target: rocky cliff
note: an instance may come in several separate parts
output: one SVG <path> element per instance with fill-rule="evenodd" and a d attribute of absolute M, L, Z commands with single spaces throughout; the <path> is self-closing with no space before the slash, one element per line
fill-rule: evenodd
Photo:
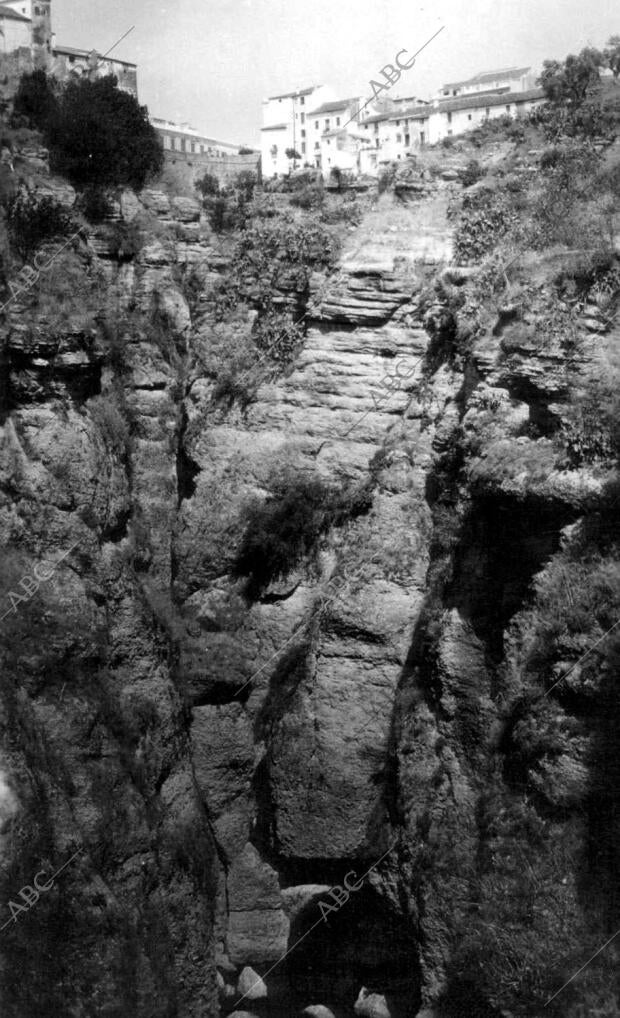
<path fill-rule="evenodd" d="M 212 234 L 197 203 L 156 190 L 124 195 L 112 221 L 77 238 L 33 287 L 13 298 L 3 313 L 0 471 L 3 608 L 2 820 L 2 1004 L 10 1018 L 50 1015 L 202 1018 L 235 1009 L 274 1018 L 314 1006 L 313 1017 L 368 1016 L 541 1014 L 545 1002 L 611 934 L 617 919 L 615 631 L 603 638 L 620 614 L 614 445 L 605 409 L 618 372 L 614 261 L 584 272 L 580 263 L 543 254 L 481 281 L 474 269 L 451 265 L 453 224 L 447 212 L 461 185 L 427 177 L 407 200 L 386 193 L 346 235 L 335 272 L 317 271 L 305 296 L 305 343 L 287 370 L 261 376 L 250 401 L 219 399 L 217 380 L 197 354 L 223 341 L 213 318 L 213 295 L 232 266 L 230 243 Z M 239 553 L 266 505 L 275 520 L 292 479 L 306 492 L 348 493 L 348 511 L 339 511 L 289 567 L 254 585 Z M 613 944 L 600 964 L 544 1011 L 577 1017 L 585 1001 L 613 1015 Z M 254 318 L 243 309 L 223 339 L 241 344 Z M 51 889 L 36 890 L 69 861 Z"/>

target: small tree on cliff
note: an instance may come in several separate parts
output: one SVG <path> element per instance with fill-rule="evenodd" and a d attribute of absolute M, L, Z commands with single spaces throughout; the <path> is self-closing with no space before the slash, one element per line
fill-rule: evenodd
<path fill-rule="evenodd" d="M 147 108 L 139 105 L 134 96 L 118 89 L 115 77 L 111 76 L 94 81 L 70 82 L 61 95 L 56 113 L 51 119 L 46 133 L 50 151 L 52 170 L 66 176 L 78 187 L 92 186 L 101 188 L 123 186 L 141 189 L 149 177 L 157 174 L 163 166 L 163 150 L 158 134 L 149 122 Z"/>

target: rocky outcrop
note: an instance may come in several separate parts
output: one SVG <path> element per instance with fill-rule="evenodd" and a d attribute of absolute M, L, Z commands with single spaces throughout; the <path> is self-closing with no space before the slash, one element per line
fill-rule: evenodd
<path fill-rule="evenodd" d="M 612 656 L 585 660 L 614 619 L 617 568 L 608 505 L 614 505 L 612 461 L 574 409 L 593 381 L 617 377 L 617 331 L 589 291 L 575 316 L 541 264 L 526 298 L 472 308 L 454 297 L 475 279 L 475 269 L 443 271 L 452 254 L 448 202 L 454 184 L 425 178 L 403 203 L 384 195 L 347 238 L 336 274 L 310 282 L 304 346 L 288 369 L 262 380 L 249 404 L 217 401 L 212 373 L 199 367 L 195 350 L 222 338 L 213 330 L 212 297 L 231 264 L 230 246 L 212 235 L 196 202 L 157 190 L 122 195 L 110 221 L 74 244 L 65 266 L 81 315 L 66 292 L 61 315 L 44 288 L 12 305 L 3 324 L 0 471 L 4 620 L 0 779 L 2 901 L 71 860 L 56 887 L 9 930 L 1 961 L 5 1012 L 9 1015 L 130 1013 L 139 1018 L 200 1018 L 218 1013 L 399 1018 L 446 1013 L 509 1014 L 529 987 L 537 1002 L 546 983 L 531 945 L 549 948 L 552 983 L 573 947 L 599 926 L 592 905 L 617 864 L 612 847 L 585 866 L 594 835 L 613 842 L 615 795 L 601 775 L 616 746 Z M 237 567 L 252 508 L 266 501 L 282 477 L 302 478 L 351 498 L 307 555 L 255 590 Z M 121 253 L 118 223 L 145 231 L 136 252 Z M 248 335 L 252 313 L 236 320 L 230 342 Z M 559 584 L 572 606 L 568 627 L 555 590 Z M 579 557 L 594 531 L 608 542 Z M 38 972 L 41 951 L 59 960 Z M 279 295 L 288 306 L 302 299 L 297 291 Z"/>

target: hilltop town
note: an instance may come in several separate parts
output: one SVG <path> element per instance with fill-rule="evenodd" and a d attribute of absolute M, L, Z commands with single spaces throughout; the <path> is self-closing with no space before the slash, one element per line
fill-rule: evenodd
<path fill-rule="evenodd" d="M 318 168 L 327 176 L 335 168 L 353 173 L 376 175 L 383 164 L 404 159 L 410 153 L 475 128 L 488 119 L 523 116 L 544 102 L 544 91 L 534 83 L 536 78 L 529 66 L 487 71 L 465 80 L 444 84 L 436 98 L 431 101 L 411 96 L 381 97 L 368 101 L 361 97 L 337 99 L 328 86 L 318 85 L 270 97 L 263 102 L 262 169 L 265 177 L 287 173 L 295 163 Z"/>

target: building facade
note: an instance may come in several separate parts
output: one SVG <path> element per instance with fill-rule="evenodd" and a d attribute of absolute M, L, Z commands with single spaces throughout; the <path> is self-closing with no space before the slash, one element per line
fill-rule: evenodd
<path fill-rule="evenodd" d="M 320 168 L 326 178 L 335 166 L 344 171 L 377 174 L 383 164 L 404 159 L 422 148 L 474 129 L 486 121 L 506 116 L 517 118 L 528 113 L 545 101 L 543 90 L 535 86 L 531 67 L 515 67 L 480 73 L 471 78 L 443 85 L 433 102 L 411 96 L 389 97 L 367 104 L 359 97 L 339 100 L 326 96 L 327 89 L 322 85 L 270 98 L 263 103 L 262 153 L 263 171 L 266 177 L 288 174 L 298 162 L 286 156 L 287 150 L 296 150 L 301 164 Z"/>
<path fill-rule="evenodd" d="M 299 165 L 310 164 L 315 166 L 320 153 L 320 135 L 313 126 L 314 122 L 310 116 L 311 111 L 319 108 L 334 97 L 330 89 L 322 85 L 314 85 L 292 92 L 272 96 L 263 101 L 263 125 L 261 131 L 261 151 L 263 174 L 265 178 L 288 173 L 294 164 Z M 298 152 L 299 159 L 291 159 L 286 154 L 287 150 Z"/>
<path fill-rule="evenodd" d="M 108 57 L 101 57 L 95 50 L 89 51 L 68 47 L 54 46 L 52 50 L 49 67 L 50 72 L 61 81 L 87 79 L 94 80 L 111 75 L 115 76 L 119 88 L 138 97 L 137 66 L 132 63 Z"/>
<path fill-rule="evenodd" d="M 429 142 L 434 145 L 445 138 L 458 135 L 479 127 L 486 121 L 507 116 L 515 118 L 525 115 L 545 101 L 543 89 L 536 88 L 528 91 L 514 92 L 504 91 L 487 93 L 483 92 L 439 101 L 434 108 L 429 119 Z"/>
<path fill-rule="evenodd" d="M 52 33 L 51 8 L 50 0 L 0 0 L 0 39 L 2 52 L 9 53 L 19 49 L 30 49 L 35 60 L 36 66 L 44 65 L 47 55 L 51 53 L 53 40 Z"/>
<path fill-rule="evenodd" d="M 51 0 L 0 0 L 0 52 L 6 54 L 19 52 L 26 68 L 29 55 L 35 68 L 43 68 L 63 82 L 88 78 L 92 80 L 114 74 L 120 88 L 137 96 L 138 92 L 137 75 L 137 66 L 129 62 L 99 55 L 96 51 L 55 45 L 52 27 Z"/>
<path fill-rule="evenodd" d="M 236 155 L 239 151 L 239 145 L 218 140 L 205 136 L 187 124 L 179 124 L 159 118 L 151 117 L 150 120 L 152 125 L 157 131 L 161 138 L 164 151 L 188 156 L 197 155 L 206 155 L 215 159 Z"/>

